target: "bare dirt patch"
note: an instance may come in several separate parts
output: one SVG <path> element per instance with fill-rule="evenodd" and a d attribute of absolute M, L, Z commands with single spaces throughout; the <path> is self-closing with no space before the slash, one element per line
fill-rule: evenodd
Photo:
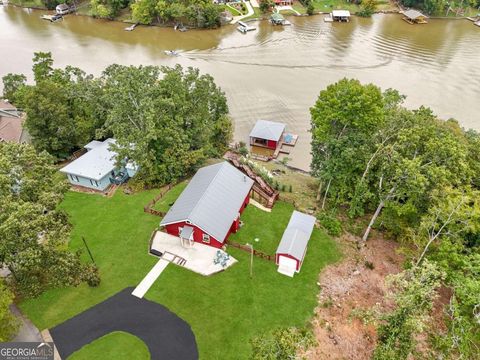
<path fill-rule="evenodd" d="M 305 354 L 307 359 L 369 359 L 375 347 L 376 337 L 376 331 L 372 324 L 366 325 L 363 321 L 352 315 L 353 310 L 366 310 L 376 306 L 387 310 L 393 306 L 385 301 L 385 279 L 387 275 L 398 273 L 402 270 L 403 256 L 397 253 L 398 244 L 393 241 L 383 239 L 381 235 L 374 234 L 363 249 L 358 250 L 356 246 L 357 238 L 351 235 L 344 235 L 339 241 L 344 253 L 344 260 L 328 267 L 320 274 L 319 282 L 321 289 L 319 296 L 319 305 L 315 311 L 315 316 L 312 322 L 318 345 Z"/>

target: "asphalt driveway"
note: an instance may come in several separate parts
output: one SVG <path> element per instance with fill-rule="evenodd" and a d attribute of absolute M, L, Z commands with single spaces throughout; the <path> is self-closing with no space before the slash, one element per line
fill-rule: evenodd
<path fill-rule="evenodd" d="M 150 352 L 152 360 L 181 360 L 198 359 L 198 351 L 194 335 L 189 325 L 183 320 L 160 304 L 136 297 L 131 294 L 134 288 L 126 288 L 112 297 L 55 327 L 49 330 L 60 355 L 64 359 L 85 345 L 113 331 L 123 331 L 136 336 L 146 343 Z"/>

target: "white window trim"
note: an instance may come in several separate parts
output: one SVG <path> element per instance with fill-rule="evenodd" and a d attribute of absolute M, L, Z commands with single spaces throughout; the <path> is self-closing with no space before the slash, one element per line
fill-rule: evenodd
<path fill-rule="evenodd" d="M 203 233 L 202 236 L 202 242 L 208 244 L 210 244 L 210 235 Z"/>

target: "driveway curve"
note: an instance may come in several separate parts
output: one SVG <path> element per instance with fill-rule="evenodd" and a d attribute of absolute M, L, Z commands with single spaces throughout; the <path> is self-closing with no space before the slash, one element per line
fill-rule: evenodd
<path fill-rule="evenodd" d="M 194 335 L 189 325 L 183 320 L 160 304 L 144 299 L 140 299 L 131 295 L 133 288 L 126 288 L 103 302 L 51 329 L 50 333 L 62 359 L 66 358 L 85 345 L 113 331 L 123 331 L 139 337 L 147 346 L 150 352 L 152 360 L 191 360 L 198 359 L 198 351 Z"/>

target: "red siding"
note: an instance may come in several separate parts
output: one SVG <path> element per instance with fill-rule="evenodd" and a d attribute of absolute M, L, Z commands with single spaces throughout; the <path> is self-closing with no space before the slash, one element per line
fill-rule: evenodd
<path fill-rule="evenodd" d="M 277 147 L 277 141 L 269 140 L 267 142 L 267 147 L 271 149 L 276 149 Z"/>
<path fill-rule="evenodd" d="M 291 259 L 295 260 L 297 264 L 296 266 L 296 270 L 299 271 L 300 269 L 301 264 L 301 260 L 298 259 L 288 254 L 281 253 L 277 253 L 276 256 L 276 265 L 280 264 L 279 263 L 279 257 L 280 255 Z"/>
<path fill-rule="evenodd" d="M 210 236 L 210 244 L 203 242 L 203 234 L 209 235 L 195 225 L 184 222 L 177 222 L 179 223 L 170 224 L 165 226 L 166 232 L 170 234 L 175 236 L 179 236 L 179 227 L 182 227 L 186 225 L 194 228 L 194 241 L 200 243 L 212 246 L 218 248 L 220 248 L 225 244 Z M 224 240 L 225 243 L 231 233 L 236 233 L 239 228 L 240 217 L 233 220 L 229 231 Z M 239 210 L 240 215 L 244 210 L 248 204 L 250 198 L 249 193 L 244 200 Z"/>

